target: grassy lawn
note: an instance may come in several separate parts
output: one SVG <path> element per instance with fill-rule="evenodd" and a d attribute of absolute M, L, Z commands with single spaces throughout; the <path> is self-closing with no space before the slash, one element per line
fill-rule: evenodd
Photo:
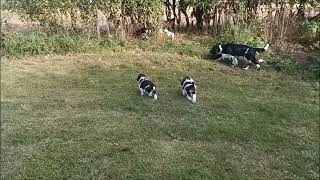
<path fill-rule="evenodd" d="M 170 179 L 319 179 L 319 83 L 303 81 L 291 76 L 264 69 L 257 71 L 253 69 L 246 71 L 239 69 L 232 69 L 222 64 L 209 61 L 197 56 L 188 56 L 173 52 L 166 53 L 146 51 L 140 49 L 128 50 L 115 48 L 91 54 L 77 54 L 33 57 L 17 59 L 1 59 L 1 179 Z M 140 96 L 135 77 L 142 72 L 150 77 L 158 87 L 158 100 Z M 184 75 L 191 75 L 198 84 L 198 97 L 196 105 L 182 97 L 180 81 Z"/>

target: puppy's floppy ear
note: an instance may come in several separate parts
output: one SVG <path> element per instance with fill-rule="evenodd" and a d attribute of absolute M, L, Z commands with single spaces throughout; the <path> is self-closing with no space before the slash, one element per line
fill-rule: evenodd
<path fill-rule="evenodd" d="M 139 80 L 141 76 L 141 74 L 138 75 L 136 80 L 139 81 Z"/>
<path fill-rule="evenodd" d="M 141 77 L 145 77 L 145 75 L 143 74 L 139 74 L 137 78 L 137 81 L 139 81 Z"/>
<path fill-rule="evenodd" d="M 184 77 L 181 83 L 182 86 L 184 82 L 187 78 L 188 77 L 186 77 Z"/>

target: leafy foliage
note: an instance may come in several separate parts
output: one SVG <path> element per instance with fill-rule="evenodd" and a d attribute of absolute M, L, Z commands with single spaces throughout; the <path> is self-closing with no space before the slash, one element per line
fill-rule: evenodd
<path fill-rule="evenodd" d="M 7 4 L 7 8 L 14 10 L 22 14 L 27 19 L 40 22 L 43 26 L 54 27 L 62 24 L 61 20 L 62 16 L 71 16 L 72 25 L 74 30 L 76 23 L 81 23 L 83 27 L 81 28 L 92 29 L 96 22 L 97 10 L 101 11 L 103 13 L 108 15 L 110 19 L 114 21 L 120 28 L 122 25 L 122 21 L 125 16 L 130 16 L 137 19 L 138 22 L 149 27 L 149 28 L 154 29 L 159 28 L 159 18 L 162 11 L 162 0 L 156 0 L 118 0 L 68 0 L 64 1 L 56 0 L 47 1 L 37 0 L 8 0 Z M 76 17 L 80 14 L 80 18 Z"/>
<path fill-rule="evenodd" d="M 316 5 L 316 0 L 270 0 L 256 1 L 246 0 L 242 1 L 236 0 L 225 0 L 221 1 L 215 0 L 182 0 L 178 1 L 158 0 L 68 0 L 64 1 L 56 0 L 45 1 L 41 0 L 8 0 L 3 3 L 5 8 L 13 10 L 20 13 L 27 19 L 40 22 L 43 27 L 49 31 L 60 29 L 64 31 L 79 32 L 83 32 L 91 36 L 99 25 L 98 20 L 98 11 L 108 18 L 105 20 L 114 24 L 116 33 L 120 31 L 130 34 L 129 29 L 132 30 L 142 26 L 152 31 L 152 34 L 158 34 L 162 24 L 160 16 L 163 14 L 164 6 L 172 8 L 167 8 L 166 11 L 176 9 L 183 12 L 183 14 L 188 16 L 186 12 L 187 8 L 194 10 L 191 16 L 195 17 L 196 21 L 197 29 L 203 31 L 203 27 L 207 26 L 209 32 L 210 21 L 213 21 L 213 34 L 223 35 L 223 33 L 230 33 L 234 38 L 244 31 L 252 31 L 247 33 L 250 37 L 254 34 L 257 28 L 257 22 L 263 23 L 256 19 L 248 18 L 256 15 L 256 9 L 259 4 L 264 4 L 270 7 L 275 5 L 279 7 L 298 5 L 298 14 L 304 11 L 305 5 Z M 278 36 L 282 37 L 285 32 L 285 27 L 289 22 L 282 21 L 278 23 L 275 35 L 270 35 L 273 40 L 277 40 Z M 318 24 L 309 24 L 302 25 L 309 30 L 316 31 Z M 71 27 L 65 27 L 64 19 L 71 18 Z M 285 19 L 281 13 L 277 13 L 278 21 Z M 174 22 L 180 23 L 181 17 L 178 19 L 175 11 Z M 190 19 L 186 19 L 188 27 Z M 276 29 L 274 28 L 268 27 L 268 29 Z M 101 34 L 96 30 L 97 34 Z"/>
<path fill-rule="evenodd" d="M 319 79 L 320 77 L 320 60 L 319 55 L 314 55 L 316 56 L 312 58 L 312 62 L 311 63 L 301 64 L 297 63 L 287 56 L 271 55 L 273 56 L 268 58 L 267 65 L 279 72 L 282 72 L 286 74 L 293 75 L 298 75 L 304 79 Z"/>
<path fill-rule="evenodd" d="M 57 54 L 64 54 L 68 52 L 84 52 L 92 50 L 97 48 L 98 44 L 95 40 L 88 42 L 84 36 L 78 35 L 69 35 L 57 34 L 48 36 L 48 35 L 44 33 L 34 32 L 28 32 L 20 33 L 8 31 L 4 31 L 2 34 L 2 38 L 3 40 L 1 44 L 1 50 L 2 48 L 1 55 L 4 56 L 10 56 L 33 55 L 43 55 L 56 53 Z"/>

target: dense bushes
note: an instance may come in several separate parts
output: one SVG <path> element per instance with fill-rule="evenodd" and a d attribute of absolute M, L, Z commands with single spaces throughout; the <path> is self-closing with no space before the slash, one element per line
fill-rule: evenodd
<path fill-rule="evenodd" d="M 48 36 L 48 35 L 44 33 L 34 32 L 19 32 L 5 31 L 1 33 L 3 33 L 2 50 L 1 54 L 5 56 L 11 56 L 32 55 L 57 54 L 61 54 L 69 52 L 84 52 L 96 49 L 99 45 L 98 41 L 93 39 L 89 41 L 83 36 L 79 35 L 64 35 L 60 34 L 52 35 Z"/>
<path fill-rule="evenodd" d="M 103 23 L 110 36 L 110 28 L 113 28 L 113 33 L 127 33 L 135 27 L 139 27 L 143 26 L 152 30 L 153 34 L 157 35 L 159 28 L 163 25 L 162 18 L 164 9 L 166 9 L 167 21 L 170 21 L 172 30 L 176 30 L 174 26 L 181 23 L 181 14 L 183 14 L 188 22 L 193 17 L 196 21 L 198 31 L 206 31 L 215 34 L 223 35 L 227 32 L 236 37 L 238 32 L 250 30 L 255 32 L 259 28 L 270 29 L 263 35 L 276 40 L 286 35 L 288 25 L 305 14 L 306 7 L 316 7 L 316 0 L 270 0 L 256 1 L 246 0 L 242 1 L 236 0 L 225 0 L 221 1 L 215 0 L 136 0 L 68 0 L 64 1 L 56 0 L 47 1 L 39 0 L 6 0 L 4 4 L 5 8 L 18 12 L 28 19 L 40 22 L 42 26 L 49 30 L 62 28 L 65 31 L 81 31 L 91 35 L 95 32 L 99 35 Z M 267 16 L 258 13 L 259 5 L 264 5 L 267 12 Z M 202 29 L 205 25 L 207 29 Z M 173 13 L 173 19 L 171 19 Z"/>
<path fill-rule="evenodd" d="M 298 75 L 303 78 L 306 79 L 319 79 L 320 77 L 320 56 L 316 57 L 313 57 L 312 62 L 313 60 L 313 62 L 305 64 L 300 64 L 293 61 L 292 58 L 283 56 L 275 55 L 277 56 L 269 57 L 269 58 L 267 62 L 266 62 L 268 66 L 269 67 L 279 72 L 280 72 L 291 75 Z"/>
<path fill-rule="evenodd" d="M 63 31 L 76 32 L 83 32 L 89 35 L 96 33 L 100 34 L 101 20 L 105 20 L 104 24 L 108 26 L 108 30 L 110 30 L 110 22 L 112 22 L 112 27 L 115 26 L 115 34 L 124 31 L 129 22 L 133 25 L 146 26 L 151 29 L 159 29 L 160 16 L 162 12 L 162 0 L 68 0 L 64 1 L 56 0 L 47 1 L 39 0 L 7 0 L 5 4 L 5 8 L 18 12 L 25 18 L 30 20 L 39 22 L 47 31 L 54 31 L 57 29 L 63 29 Z"/>
<path fill-rule="evenodd" d="M 156 43 L 152 40 L 139 40 L 132 42 L 124 41 L 116 37 L 102 38 L 93 38 L 89 39 L 84 35 L 68 35 L 60 34 L 48 35 L 45 33 L 35 31 L 31 32 L 21 32 L 5 31 L 1 33 L 3 34 L 2 49 L 1 56 L 6 56 L 39 55 L 56 54 L 63 54 L 71 52 L 88 52 L 106 48 L 115 48 L 119 47 L 135 49 L 133 48 L 140 48 L 149 51 L 161 52 L 176 53 L 193 56 L 201 56 L 206 53 L 206 52 L 209 47 L 209 43 L 204 44 L 196 43 L 177 43 L 170 40 Z"/>

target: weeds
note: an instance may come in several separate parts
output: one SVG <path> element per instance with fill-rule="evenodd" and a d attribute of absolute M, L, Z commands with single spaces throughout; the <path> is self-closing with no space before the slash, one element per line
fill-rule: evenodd
<path fill-rule="evenodd" d="M 268 57 L 267 65 L 271 68 L 279 72 L 290 75 L 299 76 L 304 79 L 319 79 L 320 77 L 320 61 L 319 56 L 316 56 L 312 57 L 312 59 L 311 63 L 301 64 L 297 63 L 287 56 L 276 56 L 272 55 Z"/>
<path fill-rule="evenodd" d="M 89 39 L 83 35 L 69 35 L 57 34 L 49 35 L 39 32 L 19 32 L 5 31 L 1 33 L 3 41 L 1 42 L 2 50 L 1 55 L 10 57 L 14 56 L 16 57 L 28 55 L 34 56 L 35 55 L 58 54 L 94 52 L 99 50 L 111 48 L 132 49 L 140 49 L 144 51 L 159 52 L 174 54 L 178 54 L 205 59 L 208 59 L 209 50 L 211 49 L 213 45 L 224 44 L 230 42 L 249 45 L 255 47 L 263 47 L 267 42 L 263 38 L 257 37 L 250 38 L 244 35 L 240 37 L 240 35 L 233 39 L 231 36 L 213 37 L 203 36 L 193 37 L 189 39 L 183 38 L 183 40 L 175 41 L 168 40 L 160 41 L 153 40 L 155 39 L 127 41 L 121 40 L 115 37 L 103 38 L 95 38 Z M 291 75 L 301 75 L 304 77 L 319 79 L 319 55 L 315 55 L 313 59 L 313 63 L 306 65 L 297 64 L 288 56 L 278 55 L 284 53 L 270 53 L 266 55 L 264 53 L 263 56 L 268 56 L 266 66 L 277 71 L 290 74 Z M 314 43 L 314 49 L 318 48 L 318 44 Z"/>
<path fill-rule="evenodd" d="M 69 36 L 58 34 L 49 36 L 43 33 L 37 32 L 20 32 L 4 31 L 2 37 L 3 39 L 1 56 L 10 56 L 33 55 L 58 54 L 65 54 L 69 52 L 85 52 L 89 50 L 92 50 L 96 48 L 98 44 L 96 41 L 87 41 L 84 36 L 77 35 Z"/>

